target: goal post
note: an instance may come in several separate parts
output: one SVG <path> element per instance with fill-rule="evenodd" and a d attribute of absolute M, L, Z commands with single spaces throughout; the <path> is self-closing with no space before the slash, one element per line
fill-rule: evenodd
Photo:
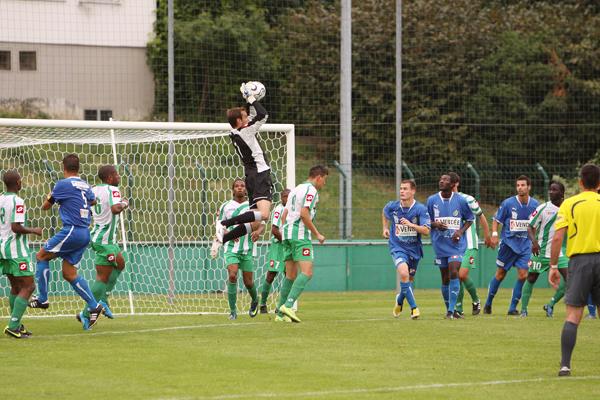
<path fill-rule="evenodd" d="M 1 175 L 11 169 L 17 170 L 23 178 L 23 188 L 19 194 L 26 202 L 29 226 L 42 227 L 43 237 L 29 235 L 30 258 L 35 263 L 35 253 L 61 226 L 57 213 L 41 211 L 41 205 L 57 180 L 63 178 L 61 159 L 68 153 L 78 154 L 81 162 L 80 176 L 93 186 L 100 183 L 96 173 L 101 165 L 114 164 L 120 172 L 122 195 L 130 200 L 130 208 L 122 214 L 120 247 L 126 256 L 126 270 L 109 299 L 112 313 L 160 314 L 165 313 L 227 313 L 229 309 L 226 292 L 227 274 L 223 252 L 215 261 L 210 259 L 209 250 L 214 232 L 215 216 L 220 205 L 232 197 L 231 184 L 236 177 L 244 178 L 243 166 L 229 139 L 230 124 L 16 119 L 0 119 L 0 137 Z M 264 124 L 259 132 L 260 139 L 272 167 L 272 177 L 277 191 L 295 186 L 295 153 L 294 126 L 289 124 Z M 29 315 L 73 315 L 85 305 L 61 276 L 61 261 L 50 261 L 49 311 L 29 309 Z M 268 266 L 268 251 L 271 234 L 269 225 L 255 247 L 255 285 L 261 286 Z M 94 253 L 88 248 L 79 267 L 80 274 L 88 281 L 95 280 Z M 7 299 L 10 284 L 4 276 L 0 281 L 0 316 L 10 316 Z M 275 308 L 282 277 L 278 276 L 268 303 L 270 311 Z M 238 295 L 238 309 L 241 313 L 249 308 L 249 296 Z M 240 278 L 237 291 L 245 289 Z"/>

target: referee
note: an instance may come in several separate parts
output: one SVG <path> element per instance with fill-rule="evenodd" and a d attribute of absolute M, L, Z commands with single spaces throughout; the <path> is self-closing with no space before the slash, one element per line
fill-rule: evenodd
<path fill-rule="evenodd" d="M 558 212 L 555 224 L 555 234 L 552 242 L 549 279 L 550 284 L 557 290 L 560 280 L 560 275 L 557 267 L 559 255 L 565 234 L 567 234 L 567 255 L 570 259 L 568 267 L 568 276 L 564 301 L 566 305 L 566 320 L 562 331 L 561 342 L 562 357 L 558 376 L 570 376 L 570 361 L 576 342 L 578 326 L 582 317 L 584 308 L 588 303 L 588 297 L 591 292 L 593 304 L 600 305 L 600 196 L 597 191 L 600 187 L 600 168 L 593 164 L 586 164 L 581 168 L 579 182 L 582 189 L 581 193 L 564 201 Z"/>

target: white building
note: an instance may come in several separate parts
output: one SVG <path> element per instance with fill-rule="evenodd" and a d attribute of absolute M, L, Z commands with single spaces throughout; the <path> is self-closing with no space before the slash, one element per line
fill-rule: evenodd
<path fill-rule="evenodd" d="M 146 61 L 146 46 L 153 36 L 153 24 L 156 19 L 156 0 L 0 0 L 0 110 L 34 113 L 44 112 L 57 119 L 95 119 L 140 120 L 148 117 L 154 105 L 154 77 Z"/>

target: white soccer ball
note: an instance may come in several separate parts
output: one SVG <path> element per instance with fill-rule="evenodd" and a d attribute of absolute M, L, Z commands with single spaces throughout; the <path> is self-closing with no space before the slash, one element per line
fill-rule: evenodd
<path fill-rule="evenodd" d="M 251 81 L 245 84 L 248 90 L 252 93 L 256 100 L 261 100 L 266 94 L 266 89 L 264 85 L 260 82 L 256 81 Z"/>

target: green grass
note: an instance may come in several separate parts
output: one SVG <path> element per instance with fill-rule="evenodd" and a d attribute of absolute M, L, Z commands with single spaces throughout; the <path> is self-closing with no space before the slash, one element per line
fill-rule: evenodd
<path fill-rule="evenodd" d="M 251 317 L 241 314 L 236 322 L 227 320 L 225 315 L 137 316 L 120 315 L 114 320 L 102 319 L 93 331 L 85 333 L 73 318 L 25 318 L 25 325 L 36 334 L 29 340 L 0 340 L 3 362 L 0 368 L 3 398 L 69 399 L 170 399 L 250 398 L 387 399 L 407 398 L 446 399 L 465 398 L 542 399 L 557 398 L 597 399 L 600 394 L 600 348 L 598 344 L 598 320 L 582 320 L 570 378 L 556 378 L 560 356 L 560 335 L 566 310 L 563 304 L 556 305 L 555 319 L 547 318 L 541 307 L 553 294 L 549 289 L 536 289 L 530 304 L 530 318 L 507 317 L 510 290 L 501 290 L 496 299 L 493 316 L 467 316 L 466 320 L 455 321 L 443 320 L 444 309 L 439 290 L 417 291 L 416 296 L 423 317 L 413 322 L 406 311 L 398 320 L 392 317 L 393 292 L 304 293 L 300 300 L 300 324 L 273 323 L 273 314 Z"/>

